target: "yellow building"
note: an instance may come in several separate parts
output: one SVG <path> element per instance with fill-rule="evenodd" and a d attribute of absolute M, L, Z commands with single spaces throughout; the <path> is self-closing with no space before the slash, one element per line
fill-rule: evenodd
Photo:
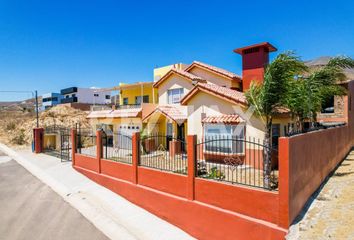
<path fill-rule="evenodd" d="M 91 111 L 88 116 L 92 125 L 95 129 L 102 128 L 108 131 L 115 132 L 123 132 L 128 135 L 130 135 L 134 132 L 140 132 L 142 128 L 142 117 L 149 113 L 155 106 L 157 99 L 157 91 L 153 87 L 153 82 L 137 82 L 139 83 L 127 84 L 120 83 L 119 86 L 113 89 L 119 91 L 119 104 L 112 106 L 112 109 L 101 110 L 97 111 Z"/>

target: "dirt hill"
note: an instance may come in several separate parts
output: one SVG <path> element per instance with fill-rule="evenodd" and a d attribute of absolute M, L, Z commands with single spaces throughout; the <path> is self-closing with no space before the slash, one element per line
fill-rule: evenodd
<path fill-rule="evenodd" d="M 27 145 L 31 144 L 33 131 L 32 130 L 36 125 L 36 120 L 35 113 L 22 110 L 13 110 L 9 111 L 4 109 L 0 111 L 0 141 L 12 145 Z M 47 111 L 40 113 L 39 118 L 39 123 L 40 127 L 46 127 L 56 125 L 54 126 L 71 128 L 75 127 L 76 123 L 80 123 L 83 128 L 87 128 L 90 126 L 88 120 L 86 119 L 87 113 L 83 111 L 71 108 L 72 107 L 57 105 L 59 106 L 54 107 Z"/>

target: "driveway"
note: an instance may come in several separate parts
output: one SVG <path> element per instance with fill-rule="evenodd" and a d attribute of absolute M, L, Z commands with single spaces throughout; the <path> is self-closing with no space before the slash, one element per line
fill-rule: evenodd
<path fill-rule="evenodd" d="M 3 153 L 0 151 L 0 239 L 24 239 L 28 240 L 67 239 L 107 239 L 107 237 L 101 232 L 75 209 L 73 208 L 51 189 L 40 181 L 21 166 Z"/>

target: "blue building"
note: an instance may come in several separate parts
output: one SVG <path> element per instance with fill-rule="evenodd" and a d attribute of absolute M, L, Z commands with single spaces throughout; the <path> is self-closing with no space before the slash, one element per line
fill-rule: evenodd
<path fill-rule="evenodd" d="M 63 96 L 59 93 L 46 93 L 48 94 L 43 94 L 42 99 L 42 110 L 45 110 L 57 105 L 58 104 L 60 104 L 62 97 Z"/>

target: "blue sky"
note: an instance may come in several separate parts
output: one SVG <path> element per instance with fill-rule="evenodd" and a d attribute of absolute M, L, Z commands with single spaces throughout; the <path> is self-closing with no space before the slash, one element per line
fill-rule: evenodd
<path fill-rule="evenodd" d="M 111 87 L 121 82 L 152 81 L 153 68 L 178 62 L 189 63 L 196 59 L 241 74 L 241 57 L 231 51 L 235 48 L 264 41 L 269 41 L 278 48 L 279 52 L 286 50 L 295 50 L 305 61 L 320 56 L 344 54 L 354 57 L 354 3 L 350 1 L 176 1 L 60 1 L 32 1 L 0 0 L 0 90 L 38 90 L 40 94 L 71 86 L 90 87 Z M 30 96 L 25 94 L 0 94 L 0 101 L 19 100 Z"/>

